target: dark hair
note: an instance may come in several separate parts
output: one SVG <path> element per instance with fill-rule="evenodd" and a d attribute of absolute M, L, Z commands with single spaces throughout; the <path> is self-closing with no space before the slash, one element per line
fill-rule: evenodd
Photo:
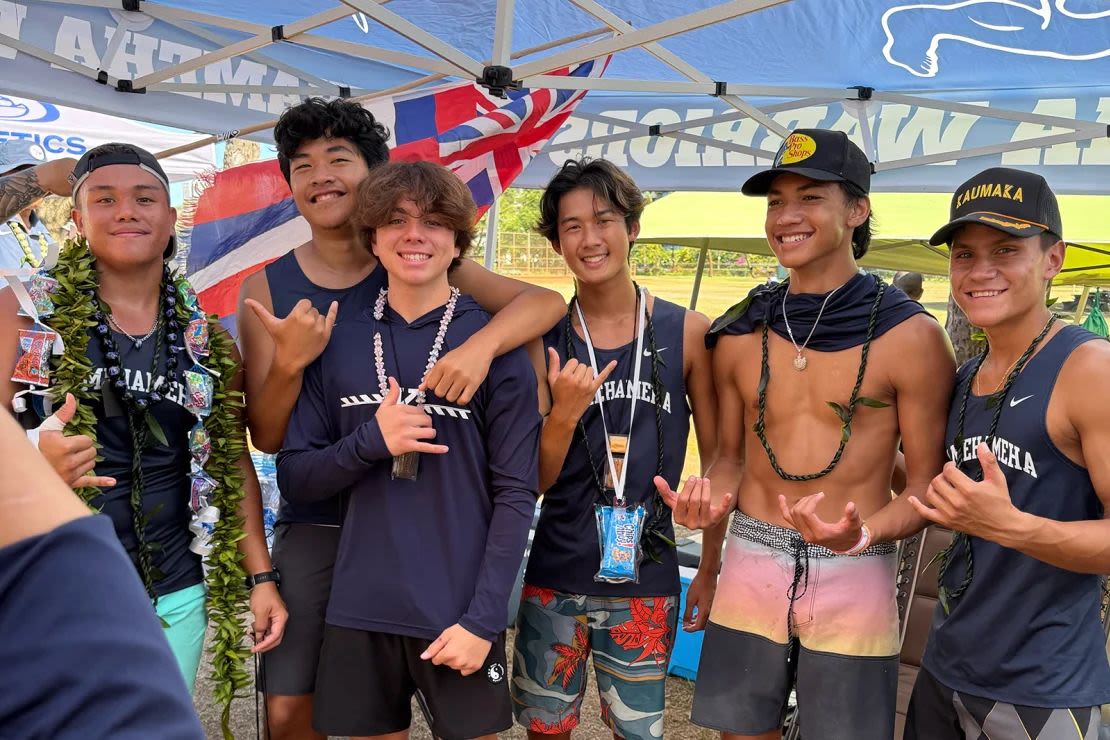
<path fill-rule="evenodd" d="M 558 244 L 558 212 L 561 198 L 568 193 L 579 188 L 588 188 L 597 196 L 605 200 L 623 216 L 628 231 L 638 224 L 645 205 L 643 195 L 630 176 L 609 161 L 602 159 L 591 159 L 587 157 L 580 160 L 567 160 L 545 188 L 540 201 L 540 218 L 535 229 L 551 242 Z"/>
<path fill-rule="evenodd" d="M 425 161 L 389 162 L 373 169 L 358 188 L 358 201 L 354 217 L 355 225 L 366 235 L 366 246 L 370 248 L 370 240 L 377 228 L 387 223 L 402 199 L 411 199 L 423 213 L 441 215 L 449 228 L 455 232 L 455 245 L 460 251 L 459 258 L 464 257 L 474 241 L 474 229 L 477 219 L 477 209 L 469 189 L 456 175 L 441 165 Z M 457 267 L 460 259 L 452 260 L 451 269 Z"/>
<path fill-rule="evenodd" d="M 870 210 L 867 219 L 853 230 L 852 239 L 853 257 L 858 260 L 866 254 L 870 246 L 874 224 L 874 212 Z M 862 199 L 869 195 L 856 186 L 843 181 L 836 182 L 842 191 L 849 208 L 853 207 Z"/>
<path fill-rule="evenodd" d="M 346 139 L 353 143 L 370 169 L 389 160 L 388 129 L 376 120 L 371 112 L 356 102 L 344 99 L 335 99 L 328 101 L 318 97 L 309 97 L 303 102 L 284 111 L 274 129 L 279 165 L 286 181 L 290 181 L 290 159 L 304 142 L 323 138 Z"/>

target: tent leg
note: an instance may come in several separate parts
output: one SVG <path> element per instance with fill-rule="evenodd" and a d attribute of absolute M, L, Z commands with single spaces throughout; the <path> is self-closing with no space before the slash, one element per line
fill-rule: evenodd
<path fill-rule="evenodd" d="M 1090 286 L 1084 286 L 1082 292 L 1078 301 L 1075 314 L 1073 318 L 1073 323 L 1080 324 L 1089 298 L 1090 290 Z"/>
<path fill-rule="evenodd" d="M 492 271 L 495 263 L 498 222 L 498 207 L 499 199 L 495 199 L 487 213 L 487 225 L 484 264 L 485 268 Z"/>
<path fill-rule="evenodd" d="M 700 251 L 699 255 L 689 308 L 691 310 L 695 310 L 699 293 L 701 281 L 707 257 L 708 250 L 708 246 L 703 246 Z"/>

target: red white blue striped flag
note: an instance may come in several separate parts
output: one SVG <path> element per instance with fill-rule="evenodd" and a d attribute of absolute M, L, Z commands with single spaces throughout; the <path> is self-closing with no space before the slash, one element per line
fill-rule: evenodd
<path fill-rule="evenodd" d="M 494 97 L 475 83 L 457 83 L 368 102 L 367 106 L 391 132 L 391 160 L 428 160 L 444 164 L 466 182 L 482 215 L 566 121 L 586 91 L 544 89 L 507 91 L 508 99 Z M 219 315 L 234 333 L 239 286 L 246 277 L 310 238 L 309 226 L 299 215 L 275 159 L 233 168 L 214 174 L 199 198 L 191 218 L 186 269 L 206 312 Z M 609 58 L 591 61 L 550 73 L 582 77 L 601 77 Z"/>

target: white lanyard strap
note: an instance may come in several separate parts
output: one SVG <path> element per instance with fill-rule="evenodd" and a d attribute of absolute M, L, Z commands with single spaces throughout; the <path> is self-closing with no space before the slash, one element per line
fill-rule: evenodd
<path fill-rule="evenodd" d="M 603 393 L 599 387 L 596 397 L 603 427 L 607 461 L 613 483 L 615 500 L 618 505 L 623 505 L 626 479 L 630 456 L 632 435 L 636 404 L 640 394 L 640 381 L 645 323 L 647 310 L 646 303 L 646 290 L 641 288 L 638 295 L 637 326 L 635 348 L 633 358 L 633 386 L 630 404 L 630 415 L 624 461 L 618 476 L 612 449 L 610 438 L 605 420 Z M 575 305 L 582 330 L 584 340 L 595 377 L 599 374 L 599 368 L 585 318 L 577 299 Z"/>

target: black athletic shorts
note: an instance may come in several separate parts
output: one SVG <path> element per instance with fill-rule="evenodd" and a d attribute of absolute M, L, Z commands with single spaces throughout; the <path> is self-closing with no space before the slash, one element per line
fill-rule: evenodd
<path fill-rule="evenodd" d="M 941 683 L 926 670 L 921 669 L 916 679 L 908 708 L 904 736 L 905 740 L 1032 740 L 1098 740 L 1101 723 L 1100 707 L 1046 708 L 1009 704 L 956 691 Z"/>
<path fill-rule="evenodd" d="M 464 677 L 459 671 L 419 658 L 432 641 L 424 639 L 327 625 L 317 678 L 313 726 L 319 732 L 333 736 L 359 736 L 387 734 L 407 729 L 411 723 L 411 699 L 418 689 L 431 709 L 433 735 L 444 740 L 463 740 L 508 730 L 513 723 L 505 662 L 505 637 L 503 632 L 492 647 L 484 665 L 479 671 Z"/>
<path fill-rule="evenodd" d="M 263 681 L 258 688 L 269 695 L 301 695 L 313 693 L 324 630 L 325 617 L 341 532 L 341 527 L 298 523 L 280 523 L 276 528 L 272 555 L 274 567 L 281 573 L 280 593 L 290 614 L 281 644 L 262 656 Z"/>

